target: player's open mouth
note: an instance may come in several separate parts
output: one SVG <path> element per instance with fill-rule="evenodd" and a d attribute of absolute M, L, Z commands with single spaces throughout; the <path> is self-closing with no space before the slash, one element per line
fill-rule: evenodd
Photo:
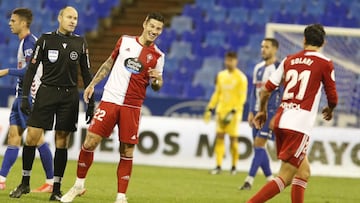
<path fill-rule="evenodd" d="M 156 34 L 155 34 L 151 32 L 149 32 L 149 36 L 153 38 L 156 37 Z"/>

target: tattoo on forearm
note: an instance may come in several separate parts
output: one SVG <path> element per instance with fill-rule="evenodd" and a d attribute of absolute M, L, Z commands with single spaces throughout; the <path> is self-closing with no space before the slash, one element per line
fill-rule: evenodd
<path fill-rule="evenodd" d="M 112 67 L 113 63 L 113 60 L 110 56 L 101 66 L 94 77 L 91 83 L 92 84 L 94 85 L 98 83 L 108 75 Z"/>

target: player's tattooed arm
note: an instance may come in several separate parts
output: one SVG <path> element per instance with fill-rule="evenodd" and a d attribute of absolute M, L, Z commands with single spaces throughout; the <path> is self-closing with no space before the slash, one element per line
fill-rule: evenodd
<path fill-rule="evenodd" d="M 111 70 L 113 66 L 114 61 L 112 57 L 110 56 L 101 66 L 94 77 L 90 84 L 90 85 L 95 86 L 97 84 L 108 75 Z"/>
<path fill-rule="evenodd" d="M 94 77 L 90 83 L 86 88 L 84 91 L 83 96 L 84 101 L 87 103 L 89 103 L 90 99 L 92 96 L 94 92 L 95 86 L 97 84 L 108 75 L 111 70 L 113 66 L 114 61 L 111 56 L 101 65 L 101 66 Z"/>

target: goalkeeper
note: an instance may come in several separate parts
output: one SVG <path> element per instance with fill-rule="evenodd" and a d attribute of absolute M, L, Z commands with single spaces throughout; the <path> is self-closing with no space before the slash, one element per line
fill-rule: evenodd
<path fill-rule="evenodd" d="M 209 173 L 214 174 L 220 174 L 222 162 L 225 154 L 225 145 L 224 140 L 225 134 L 228 134 L 230 138 L 230 150 L 232 158 L 232 163 L 231 174 L 235 175 L 237 162 L 239 158 L 238 147 L 238 127 L 242 118 L 243 110 L 243 106 L 246 100 L 248 83 L 246 75 L 238 69 L 237 65 L 238 61 L 236 52 L 227 52 L 225 56 L 225 62 L 224 60 L 225 69 L 219 72 L 216 79 L 215 89 L 208 104 L 204 114 L 205 123 L 209 121 L 213 112 L 216 112 L 216 134 L 215 147 L 214 149 L 216 157 L 216 168 Z"/>

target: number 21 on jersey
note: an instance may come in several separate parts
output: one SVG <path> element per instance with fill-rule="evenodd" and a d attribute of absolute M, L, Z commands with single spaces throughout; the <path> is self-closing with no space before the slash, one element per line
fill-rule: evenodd
<path fill-rule="evenodd" d="M 283 98 L 285 100 L 292 99 L 294 98 L 298 100 L 302 100 L 304 97 L 305 93 L 309 80 L 311 72 L 310 70 L 305 70 L 299 73 L 298 71 L 294 69 L 290 69 L 286 74 L 285 77 L 285 81 L 288 82 L 286 87 L 284 91 Z M 299 91 L 298 91 L 295 96 L 295 92 L 289 91 L 294 87 L 300 82 Z"/>

